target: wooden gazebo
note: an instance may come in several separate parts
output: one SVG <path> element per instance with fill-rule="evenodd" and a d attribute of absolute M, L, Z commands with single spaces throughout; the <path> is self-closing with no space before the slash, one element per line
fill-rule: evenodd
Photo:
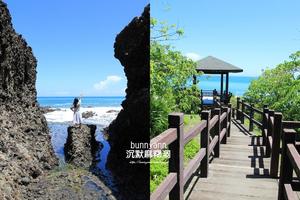
<path fill-rule="evenodd" d="M 203 72 L 205 74 L 219 74 L 221 75 L 220 92 L 220 101 L 226 104 L 229 102 L 229 90 L 228 92 L 229 84 L 229 73 L 236 73 L 243 72 L 243 69 L 240 68 L 212 56 L 208 56 L 198 61 L 196 70 L 199 71 Z M 223 89 L 224 75 L 226 75 L 225 95 Z"/>

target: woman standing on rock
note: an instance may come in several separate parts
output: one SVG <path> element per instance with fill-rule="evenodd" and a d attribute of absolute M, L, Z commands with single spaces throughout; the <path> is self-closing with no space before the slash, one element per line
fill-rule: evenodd
<path fill-rule="evenodd" d="M 79 98 L 74 98 L 73 105 L 70 109 L 74 112 L 73 117 L 73 124 L 77 125 L 78 123 L 80 128 L 81 127 L 82 119 L 82 117 L 80 111 L 81 97 Z"/>

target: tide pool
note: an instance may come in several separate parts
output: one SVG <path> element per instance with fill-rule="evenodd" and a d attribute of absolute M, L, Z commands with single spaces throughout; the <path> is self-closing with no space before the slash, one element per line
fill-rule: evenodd
<path fill-rule="evenodd" d="M 96 134 L 96 140 L 103 144 L 103 148 L 97 152 L 96 157 L 97 162 L 93 163 L 93 166 L 91 166 L 91 170 L 97 174 L 111 189 L 116 190 L 117 186 L 112 174 L 111 174 L 110 170 L 106 168 L 106 161 L 110 148 L 108 141 L 104 138 L 103 129 L 108 126 L 117 116 L 122 107 L 121 106 L 122 101 L 126 98 L 122 97 L 83 97 L 81 103 L 80 113 L 91 111 L 95 115 L 87 119 L 83 119 L 83 124 L 93 124 L 97 125 Z M 38 97 L 37 99 L 41 107 L 49 107 L 54 109 L 54 111 L 46 113 L 44 115 L 47 121 L 51 136 L 51 140 L 54 151 L 56 155 L 59 158 L 61 166 L 65 164 L 64 153 L 64 145 L 66 141 L 68 135 L 67 130 L 68 126 L 72 125 L 73 113 L 70 109 L 73 103 L 74 97 Z"/>

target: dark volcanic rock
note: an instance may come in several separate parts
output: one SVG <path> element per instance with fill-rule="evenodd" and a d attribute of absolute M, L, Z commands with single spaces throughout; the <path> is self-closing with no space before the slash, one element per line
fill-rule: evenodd
<path fill-rule="evenodd" d="M 119 111 L 115 110 L 109 110 L 105 113 L 117 113 Z"/>
<path fill-rule="evenodd" d="M 27 186 L 30 196 L 25 196 L 25 199 L 34 200 L 71 200 L 109 200 L 116 200 L 111 190 L 104 185 L 97 177 L 86 170 L 79 169 L 70 165 L 68 165 L 59 171 L 54 171 L 46 176 L 41 176 L 37 182 L 31 184 Z"/>
<path fill-rule="evenodd" d="M 60 109 L 57 109 L 49 107 L 40 107 L 41 110 L 43 114 L 50 113 L 48 112 L 53 112 L 58 110 Z"/>
<path fill-rule="evenodd" d="M 115 56 L 121 63 L 124 67 L 124 71 L 128 81 L 127 83 L 126 98 L 122 103 L 122 109 L 115 120 L 109 125 L 109 141 L 111 148 L 108 158 L 107 165 L 119 179 L 125 192 L 124 195 L 124 199 L 148 199 L 150 195 L 149 192 L 149 164 L 129 164 L 130 160 L 126 158 L 126 150 L 130 150 L 130 142 L 145 142 L 149 143 L 149 91 L 150 77 L 149 73 L 150 69 L 149 59 L 150 21 L 150 6 L 148 5 L 143 12 L 142 16 L 134 18 L 117 36 L 114 46 L 115 50 Z M 142 161 L 149 161 L 149 159 L 142 159 Z"/>
<path fill-rule="evenodd" d="M 27 194 L 27 185 L 49 169 L 53 168 L 58 163 L 52 148 L 49 132 L 46 121 L 36 101 L 36 90 L 35 86 L 36 78 L 36 70 L 37 62 L 30 48 L 22 37 L 16 33 L 12 25 L 10 15 L 5 3 L 0 0 L 0 136 L 0 199 L 23 199 L 24 194 Z"/>
<path fill-rule="evenodd" d="M 86 119 L 92 117 L 96 115 L 96 113 L 92 111 L 87 111 L 82 113 L 82 117 Z"/>
<path fill-rule="evenodd" d="M 65 158 L 67 162 L 79 167 L 81 167 L 88 168 L 92 163 L 94 156 L 94 155 L 99 148 L 101 143 L 97 142 L 95 138 L 95 135 L 96 125 L 83 125 L 80 127 L 76 127 L 72 126 L 68 127 L 68 134 L 67 141 L 66 141 L 64 149 L 65 153 Z"/>

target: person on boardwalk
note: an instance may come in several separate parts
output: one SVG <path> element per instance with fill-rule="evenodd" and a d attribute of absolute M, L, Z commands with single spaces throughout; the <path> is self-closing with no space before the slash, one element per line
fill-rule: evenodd
<path fill-rule="evenodd" d="M 70 109 L 74 112 L 73 117 L 73 124 L 75 125 L 79 124 L 79 127 L 81 127 L 82 121 L 82 117 L 80 112 L 81 98 L 74 98 L 73 105 Z"/>

